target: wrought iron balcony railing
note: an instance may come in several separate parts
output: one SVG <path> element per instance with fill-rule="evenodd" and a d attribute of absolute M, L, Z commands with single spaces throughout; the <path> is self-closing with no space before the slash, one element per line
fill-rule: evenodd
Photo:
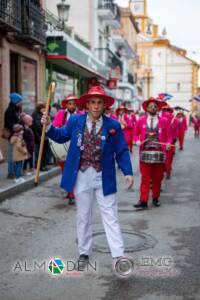
<path fill-rule="evenodd" d="M 0 30 L 9 31 L 21 31 L 21 0 L 1 0 L 0 3 Z"/>
<path fill-rule="evenodd" d="M 22 38 L 26 38 L 28 43 L 29 42 L 35 44 L 45 45 L 46 41 L 45 28 L 45 13 L 43 9 L 38 5 L 37 6 L 36 1 L 30 0 L 31 1 L 23 0 L 22 1 L 23 5 L 22 6 L 22 32 L 21 36 Z"/>
<path fill-rule="evenodd" d="M 98 52 L 98 56 L 99 60 L 103 62 L 112 69 L 119 68 L 120 68 L 121 72 L 122 72 L 123 65 L 122 62 L 119 57 L 108 48 L 98 48 L 94 49 Z"/>
<path fill-rule="evenodd" d="M 108 16 L 112 16 L 112 18 L 114 21 L 118 21 L 120 24 L 120 14 L 118 6 L 111 0 L 99 0 L 98 3 L 98 10 L 109 11 L 110 11 L 111 14 L 106 15 Z"/>

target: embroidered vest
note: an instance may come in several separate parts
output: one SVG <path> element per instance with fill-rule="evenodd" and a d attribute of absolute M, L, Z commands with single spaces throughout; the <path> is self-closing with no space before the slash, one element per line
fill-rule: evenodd
<path fill-rule="evenodd" d="M 145 142 L 144 146 L 144 150 L 151 150 L 155 151 L 156 150 L 160 150 L 162 149 L 161 145 L 157 144 L 159 141 L 159 135 L 158 126 L 155 126 L 157 127 L 152 129 L 147 126 L 146 136 L 145 139 L 149 139 Z"/>
<path fill-rule="evenodd" d="M 87 168 L 92 167 L 98 172 L 100 172 L 102 170 L 101 161 L 101 147 L 100 149 L 101 141 L 101 136 L 102 128 L 96 135 L 92 130 L 90 134 L 86 125 L 85 127 L 84 136 L 83 146 L 83 150 L 80 163 L 80 169 L 83 173 Z"/>

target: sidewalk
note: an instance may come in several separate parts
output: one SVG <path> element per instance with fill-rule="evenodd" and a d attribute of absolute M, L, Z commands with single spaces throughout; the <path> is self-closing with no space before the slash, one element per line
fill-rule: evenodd
<path fill-rule="evenodd" d="M 34 187 L 34 181 L 35 175 L 25 176 L 24 175 L 25 182 L 21 183 L 15 183 L 13 179 L 7 179 L 7 163 L 2 163 L 4 164 L 0 164 L 0 202 L 2 202 L 23 192 Z M 51 178 L 60 174 L 60 168 L 56 166 L 52 166 L 49 171 L 44 172 L 40 172 L 39 181 L 39 183 L 49 180 Z"/>

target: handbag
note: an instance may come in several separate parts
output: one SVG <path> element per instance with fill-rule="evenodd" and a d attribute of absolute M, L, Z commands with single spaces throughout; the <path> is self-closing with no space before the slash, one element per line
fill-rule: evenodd
<path fill-rule="evenodd" d="M 13 132 L 9 129 L 5 127 L 4 127 L 2 131 L 2 133 L 1 137 L 5 139 L 9 140 L 10 136 L 11 138 L 12 133 Z"/>

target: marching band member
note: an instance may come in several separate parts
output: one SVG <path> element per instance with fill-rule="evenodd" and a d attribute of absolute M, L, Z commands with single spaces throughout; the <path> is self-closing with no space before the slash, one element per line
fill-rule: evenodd
<path fill-rule="evenodd" d="M 193 125 L 194 129 L 194 135 L 195 139 L 197 137 L 199 137 L 200 131 L 200 117 L 196 114 L 195 113 L 192 117 L 191 121 Z"/>
<path fill-rule="evenodd" d="M 168 122 L 167 121 L 168 129 L 168 134 L 171 135 L 172 135 L 172 143 L 173 145 L 170 150 L 166 152 L 166 160 L 165 167 L 166 175 L 166 179 L 170 179 L 171 177 L 172 166 L 173 160 L 174 154 L 175 156 L 176 146 L 175 146 L 178 136 L 178 120 L 176 119 L 176 115 L 174 115 L 174 111 L 172 107 L 170 107 L 166 102 L 162 108 L 161 117 L 166 118 Z"/>
<path fill-rule="evenodd" d="M 103 88 L 99 86 L 96 86 L 91 88 L 87 94 L 80 97 L 76 102 L 78 107 L 82 107 L 87 108 L 88 113 L 81 115 L 76 115 L 72 116 L 64 127 L 58 128 L 51 126 L 47 128 L 47 136 L 59 143 L 64 143 L 69 140 L 71 141 L 67 158 L 65 165 L 61 183 L 61 187 L 70 192 L 74 190 L 77 208 L 77 229 L 79 256 L 78 264 L 83 268 L 88 264 L 92 248 L 92 207 L 95 197 L 100 210 L 107 239 L 111 252 L 112 258 L 116 258 L 124 255 L 124 245 L 118 220 L 117 207 L 117 201 L 115 195 L 117 190 L 116 185 L 116 181 L 115 160 L 116 160 L 125 177 L 127 183 L 131 188 L 133 184 L 132 169 L 129 152 L 119 122 L 105 116 L 103 111 L 114 104 L 114 98 L 107 96 Z M 49 125 L 49 118 L 44 114 L 42 121 L 44 124 Z"/>
<path fill-rule="evenodd" d="M 166 119 L 159 116 L 157 114 L 161 109 L 164 103 L 154 98 L 149 98 L 148 100 L 144 101 L 142 106 L 147 115 L 140 117 L 136 124 L 134 132 L 134 141 L 140 148 L 139 152 L 140 158 L 141 186 L 140 184 L 140 199 L 134 206 L 134 207 L 143 209 L 148 207 L 148 203 L 150 186 L 150 182 L 152 182 L 152 190 L 153 206 L 160 206 L 160 200 L 159 202 L 161 184 L 163 179 L 164 170 L 165 166 L 166 152 L 170 150 L 172 139 L 170 135 L 168 134 L 167 121 Z"/>
<path fill-rule="evenodd" d="M 186 116 L 184 115 L 183 111 L 179 111 L 176 116 L 176 117 L 178 121 L 178 132 L 179 148 L 181 150 L 183 150 L 185 134 L 187 130 L 188 127 L 187 124 Z"/>
<path fill-rule="evenodd" d="M 71 115 L 73 115 L 76 111 L 76 102 L 77 98 L 75 95 L 71 94 L 70 93 L 61 103 L 62 109 L 59 110 L 55 116 L 55 117 L 52 124 L 56 127 L 59 128 L 60 128 L 66 125 Z M 69 200 L 69 204 L 72 205 L 75 203 L 74 196 L 73 192 L 69 192 L 67 196 L 67 197 Z M 61 168 L 61 169 L 63 173 L 65 162 L 60 160 L 58 163 Z"/>

